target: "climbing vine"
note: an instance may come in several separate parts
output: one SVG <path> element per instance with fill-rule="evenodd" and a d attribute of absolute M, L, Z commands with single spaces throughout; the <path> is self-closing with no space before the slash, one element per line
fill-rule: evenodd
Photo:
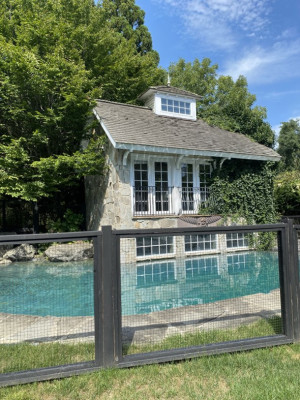
<path fill-rule="evenodd" d="M 223 165 L 221 169 L 219 164 L 214 172 L 210 189 L 209 212 L 212 214 L 219 214 L 225 217 L 230 217 L 232 222 L 241 219 L 248 224 L 259 224 L 274 223 L 278 218 L 276 211 L 274 202 L 273 185 L 275 173 L 275 164 L 256 161 L 234 160 L 227 160 Z M 269 248 L 274 238 L 274 234 L 260 234 L 259 247 L 264 248 Z"/>

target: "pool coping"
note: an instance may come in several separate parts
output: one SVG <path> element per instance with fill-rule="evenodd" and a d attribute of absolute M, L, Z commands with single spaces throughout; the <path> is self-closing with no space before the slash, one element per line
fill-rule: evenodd
<path fill-rule="evenodd" d="M 231 329 L 243 325 L 252 323 L 258 320 L 281 315 L 280 289 L 275 289 L 268 293 L 260 293 L 198 305 L 187 306 L 143 314 L 126 316 L 122 317 L 122 342 L 139 345 L 151 342 L 158 342 L 170 336 L 215 329 Z M 13 344 L 25 342 L 36 344 L 54 342 L 67 343 L 94 342 L 94 317 L 79 316 L 75 317 L 35 316 L 0 313 L 0 344 Z"/>

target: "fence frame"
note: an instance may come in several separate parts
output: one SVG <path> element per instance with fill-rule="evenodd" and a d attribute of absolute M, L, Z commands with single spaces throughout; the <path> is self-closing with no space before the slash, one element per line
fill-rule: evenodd
<path fill-rule="evenodd" d="M 32 244 L 49 243 L 56 242 L 60 243 L 75 240 L 93 240 L 95 252 L 94 263 L 94 310 L 95 332 L 95 361 L 91 361 L 41 368 L 30 370 L 0 374 L 0 387 L 49 380 L 77 375 L 98 370 L 102 365 L 100 356 L 103 346 L 101 342 L 101 331 L 99 327 L 99 323 L 101 314 L 101 294 L 103 290 L 100 277 L 102 268 L 102 258 L 100 252 L 102 248 L 102 239 L 103 233 L 100 231 L 91 231 L 87 232 L 76 232 L 52 234 L 9 235 L 0 236 L 0 245 L 11 245 Z"/>
<path fill-rule="evenodd" d="M 10 373 L 0 374 L 0 387 L 72 376 L 94 371 L 112 366 L 120 368 L 188 359 L 200 356 L 226 353 L 292 343 L 300 340 L 300 302 L 297 231 L 300 230 L 300 225 L 294 225 L 291 220 L 277 224 L 242 226 L 202 227 L 151 229 L 112 230 L 111 226 L 103 226 L 101 231 L 54 234 L 41 234 L 0 236 L 0 245 L 10 244 L 62 242 L 70 240 L 93 240 L 94 246 L 94 308 L 95 332 L 95 360 L 91 361 Z M 120 274 L 121 265 L 120 256 L 120 239 L 125 238 L 132 238 L 142 236 L 182 235 L 194 233 L 208 234 L 243 233 L 263 232 L 277 232 L 281 303 L 283 327 L 283 334 L 223 342 L 197 346 L 129 355 L 122 355 L 121 287 Z"/>

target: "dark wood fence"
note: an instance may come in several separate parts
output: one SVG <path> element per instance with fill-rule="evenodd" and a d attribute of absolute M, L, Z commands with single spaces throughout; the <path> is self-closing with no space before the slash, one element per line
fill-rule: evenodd
<path fill-rule="evenodd" d="M 300 227 L 289 220 L 279 224 L 247 226 L 180 228 L 141 230 L 114 230 L 108 226 L 103 227 L 101 232 L 82 232 L 78 233 L 0 236 L 0 246 L 15 247 L 25 243 L 41 248 L 51 243 L 93 242 L 93 290 L 94 307 L 92 341 L 92 356 L 84 362 L 73 362 L 26 370 L 3 370 L 0 376 L 0 385 L 4 386 L 71 376 L 113 366 L 119 368 L 186 359 L 200 356 L 247 350 L 296 342 L 300 339 L 298 234 Z M 216 241 L 237 240 L 243 235 L 248 238 L 247 246 L 253 249 L 257 238 L 270 235 L 276 238 L 270 257 L 277 260 L 275 269 L 279 287 L 265 293 L 259 289 L 257 294 L 238 294 L 241 286 L 247 287 L 253 277 L 260 274 L 268 281 L 268 266 L 263 264 L 263 259 L 251 258 L 251 268 L 247 270 L 247 264 L 241 264 L 246 270 L 246 281 L 235 278 L 236 260 L 248 256 L 240 251 L 230 255 L 230 269 L 224 269 L 223 260 L 215 269 L 212 258 L 188 259 L 183 272 L 187 275 L 182 278 L 179 268 L 176 273 L 166 253 L 174 250 L 166 237 L 173 237 L 173 243 L 186 243 L 190 240 L 201 248 L 202 242 L 214 247 Z M 177 290 L 174 285 L 181 281 L 183 286 L 188 280 L 190 292 L 183 303 L 177 302 L 175 306 L 156 310 L 156 298 L 149 299 L 150 312 L 139 313 L 124 312 L 126 299 L 129 309 L 137 291 L 126 287 L 129 278 L 140 295 L 148 293 L 159 297 L 160 285 L 155 283 L 164 281 L 168 287 L 169 292 Z M 219 298 L 205 302 L 193 303 L 193 294 L 207 288 L 216 295 L 222 291 L 227 293 L 230 284 L 236 291 L 234 297 Z M 246 337 L 240 333 L 239 326 L 255 324 L 259 320 L 265 320 L 273 330 L 257 334 L 250 329 L 250 335 Z M 136 243 L 147 248 L 152 245 L 156 257 L 144 256 L 138 266 L 125 258 L 136 255 Z M 0 311 L 2 330 L 8 317 L 16 318 L 15 330 L 20 328 L 20 315 L 6 314 Z M 4 341 L 0 346 L 5 354 L 21 343 L 8 343 Z M 214 283 L 202 280 L 202 274 L 212 275 L 217 271 Z M 234 329 L 235 338 L 227 340 L 223 333 Z M 219 276 L 223 270 L 226 278 L 222 284 Z M 61 323 L 57 319 L 52 318 L 52 323 Z M 174 296 L 166 300 L 175 303 Z M 76 340 L 71 342 L 76 346 Z"/>

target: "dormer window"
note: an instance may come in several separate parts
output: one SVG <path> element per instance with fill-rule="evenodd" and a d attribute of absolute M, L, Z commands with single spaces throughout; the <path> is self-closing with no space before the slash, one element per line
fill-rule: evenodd
<path fill-rule="evenodd" d="M 189 102 L 181 101 L 177 100 L 169 99 L 162 97 L 161 100 L 161 110 L 167 112 L 179 114 L 190 115 L 191 113 L 191 103 Z"/>
<path fill-rule="evenodd" d="M 196 101 L 201 100 L 201 96 L 198 95 L 185 90 L 169 86 L 154 86 L 149 88 L 146 92 L 139 96 L 140 100 L 144 101 L 144 105 L 152 109 L 154 113 L 158 115 L 176 118 L 185 119 L 196 121 L 197 118 L 196 113 Z"/>

